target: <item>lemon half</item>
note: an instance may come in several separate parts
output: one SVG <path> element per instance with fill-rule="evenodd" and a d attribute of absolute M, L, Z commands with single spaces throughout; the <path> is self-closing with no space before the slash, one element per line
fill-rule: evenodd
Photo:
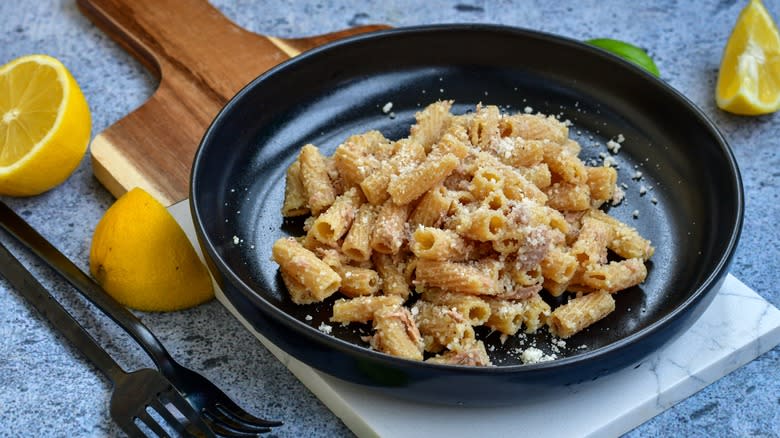
<path fill-rule="evenodd" d="M 749 115 L 767 114 L 780 109 L 780 38 L 776 24 L 760 0 L 751 0 L 749 4 L 742 10 L 725 48 L 718 76 L 716 91 L 716 102 L 719 108 L 736 114 Z"/>
<path fill-rule="evenodd" d="M 39 194 L 50 189 L 64 181 L 79 164 L 87 148 L 90 137 L 91 119 L 87 102 L 75 80 L 62 63 L 56 59 L 45 55 L 29 55 L 10 62 L 0 68 L 0 195 L 26 196 Z"/>

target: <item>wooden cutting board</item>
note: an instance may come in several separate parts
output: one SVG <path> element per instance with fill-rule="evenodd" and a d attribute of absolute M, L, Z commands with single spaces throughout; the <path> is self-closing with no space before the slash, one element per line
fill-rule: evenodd
<path fill-rule="evenodd" d="M 209 124 L 226 102 L 247 83 L 268 69 L 304 51 L 325 43 L 354 34 L 381 29 L 386 26 L 364 26 L 314 37 L 287 39 L 261 35 L 244 30 L 229 20 L 205 0 L 77 0 L 80 10 L 96 24 L 143 63 L 160 81 L 157 90 L 143 105 L 96 136 L 91 145 L 93 171 L 98 179 L 117 198 L 134 187 L 142 187 L 167 206 L 187 198 L 191 164 L 199 142 Z"/>

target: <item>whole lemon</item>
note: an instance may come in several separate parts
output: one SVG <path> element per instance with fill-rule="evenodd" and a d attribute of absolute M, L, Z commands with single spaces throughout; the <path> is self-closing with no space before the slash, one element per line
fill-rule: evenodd
<path fill-rule="evenodd" d="M 214 294 L 211 278 L 205 266 L 199 258 L 183 230 L 167 210 L 149 194 L 140 188 L 135 188 L 118 199 L 106 212 L 95 229 L 90 252 L 90 271 L 106 292 L 127 307 L 144 311 L 170 311 L 188 308 L 202 303 L 212 298 Z"/>

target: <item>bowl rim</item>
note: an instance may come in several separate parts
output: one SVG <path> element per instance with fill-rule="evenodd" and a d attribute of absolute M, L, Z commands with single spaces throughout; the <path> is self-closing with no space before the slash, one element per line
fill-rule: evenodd
<path fill-rule="evenodd" d="M 632 63 L 602 49 L 568 37 L 529 29 L 505 25 L 472 23 L 456 23 L 409 26 L 381 30 L 355 35 L 316 47 L 285 61 L 261 74 L 238 91 L 223 107 L 208 126 L 196 151 L 190 175 L 189 205 L 199 242 L 222 276 L 255 305 L 260 307 L 267 316 L 288 328 L 329 348 L 368 360 L 384 360 L 403 367 L 417 366 L 432 370 L 440 369 L 476 375 L 555 370 L 575 366 L 580 362 L 606 356 L 652 335 L 683 315 L 687 309 L 700 300 L 724 278 L 740 238 L 744 217 L 744 189 L 740 171 L 733 151 L 717 127 L 697 105 L 664 81 Z M 685 301 L 647 326 L 611 343 L 583 353 L 554 360 L 528 364 L 501 365 L 484 367 L 442 364 L 410 360 L 394 356 L 326 334 L 300 321 L 273 305 L 242 281 L 218 253 L 211 239 L 206 236 L 201 213 L 201 207 L 195 194 L 198 188 L 195 174 L 202 160 L 203 151 L 211 144 L 214 133 L 242 99 L 269 77 L 280 74 L 309 59 L 342 47 L 400 35 L 441 33 L 462 32 L 496 33 L 521 38 L 537 39 L 586 51 L 590 55 L 644 77 L 691 113 L 709 130 L 726 160 L 730 172 L 726 176 L 735 190 L 736 219 L 732 225 L 724 251 L 720 254 L 714 267 Z"/>

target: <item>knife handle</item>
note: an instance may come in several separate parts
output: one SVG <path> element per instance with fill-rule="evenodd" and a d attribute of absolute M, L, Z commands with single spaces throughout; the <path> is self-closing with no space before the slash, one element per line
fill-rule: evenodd
<path fill-rule="evenodd" d="M 24 245 L 63 277 L 83 295 L 129 334 L 147 353 L 161 370 L 168 371 L 173 360 L 163 345 L 147 327 L 133 314 L 109 295 L 94 281 L 10 208 L 4 202 L 0 201 L 0 226 Z"/>
<path fill-rule="evenodd" d="M 25 299 L 33 305 L 40 314 L 44 317 L 102 372 L 114 382 L 124 371 L 92 337 L 56 300 L 47 289 L 36 280 L 31 272 L 25 268 L 13 254 L 0 241 L 0 272 Z"/>

